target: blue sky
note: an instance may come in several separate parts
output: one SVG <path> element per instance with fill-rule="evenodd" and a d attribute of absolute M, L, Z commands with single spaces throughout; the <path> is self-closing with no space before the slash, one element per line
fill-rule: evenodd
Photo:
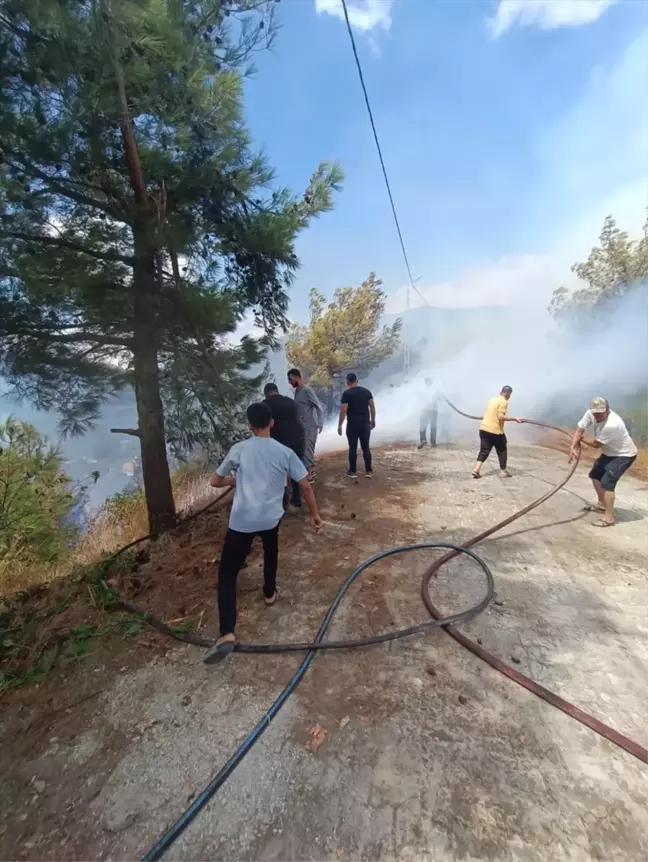
<path fill-rule="evenodd" d="M 647 201 L 648 103 L 648 4 L 640 0 L 367 0 L 348 0 L 366 81 L 414 274 L 422 276 L 418 285 L 431 304 L 451 307 L 545 301 L 556 283 L 569 280 L 569 265 L 594 245 L 604 216 L 611 211 L 625 228 L 638 233 Z M 246 113 L 254 137 L 275 167 L 278 181 L 301 190 L 319 160 L 339 160 L 347 180 L 333 212 L 322 217 L 298 241 L 302 268 L 292 292 L 291 316 L 305 319 L 308 288 L 316 285 L 329 296 L 337 286 L 359 283 L 372 269 L 384 280 L 391 310 L 402 311 L 406 276 L 338 0 L 284 0 L 278 5 L 282 28 L 273 51 L 257 57 L 257 74 L 246 86 Z"/>

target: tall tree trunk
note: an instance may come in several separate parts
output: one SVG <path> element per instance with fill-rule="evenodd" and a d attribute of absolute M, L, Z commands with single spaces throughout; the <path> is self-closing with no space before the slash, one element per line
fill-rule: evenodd
<path fill-rule="evenodd" d="M 135 245 L 137 260 L 134 275 L 134 375 L 141 453 L 142 471 L 149 523 L 150 533 L 157 534 L 174 526 L 177 521 L 166 449 L 163 406 L 160 391 L 158 359 L 160 299 L 155 279 L 154 252 L 145 244 L 144 248 L 138 248 L 137 235 Z"/>
<path fill-rule="evenodd" d="M 134 375 L 143 480 L 150 532 L 155 535 L 174 526 L 177 521 L 166 449 L 163 406 L 160 391 L 158 360 L 161 289 L 155 264 L 160 253 L 156 227 L 164 218 L 164 208 L 154 207 L 149 195 L 139 154 L 133 121 L 129 110 L 117 28 L 114 21 L 110 0 L 102 0 L 102 9 L 110 25 L 114 68 L 120 117 L 119 122 L 134 200 L 133 242 L 136 260 L 133 277 L 134 304 L 133 341 Z"/>

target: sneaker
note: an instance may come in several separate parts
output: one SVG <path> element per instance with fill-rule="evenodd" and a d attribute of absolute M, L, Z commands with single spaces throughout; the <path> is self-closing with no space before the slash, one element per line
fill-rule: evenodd
<path fill-rule="evenodd" d="M 373 471 L 369 471 L 365 473 L 365 477 L 368 479 L 374 478 L 373 477 Z"/>
<path fill-rule="evenodd" d="M 267 607 L 273 606 L 276 602 L 280 595 L 280 589 L 276 586 L 275 592 L 273 596 L 269 598 L 263 594 L 264 602 Z"/>
<path fill-rule="evenodd" d="M 424 441 L 419 444 L 417 448 L 420 450 L 426 447 L 427 446 L 427 442 Z"/>
<path fill-rule="evenodd" d="M 203 659 L 203 662 L 208 665 L 219 663 L 234 651 L 236 645 L 233 640 L 228 640 L 216 644 L 208 649 Z"/>
<path fill-rule="evenodd" d="M 354 480 L 358 478 L 357 473 L 350 470 L 348 470 L 345 474 L 346 477 Z"/>

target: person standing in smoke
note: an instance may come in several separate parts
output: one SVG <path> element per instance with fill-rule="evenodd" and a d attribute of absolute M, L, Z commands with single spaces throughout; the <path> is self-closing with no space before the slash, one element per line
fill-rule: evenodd
<path fill-rule="evenodd" d="M 481 466 L 488 458 L 493 448 L 495 448 L 499 461 L 501 478 L 508 478 L 510 474 L 507 469 L 507 440 L 504 430 L 504 423 L 508 421 L 523 422 L 522 418 L 514 418 L 507 415 L 509 401 L 513 391 L 511 386 L 504 386 L 498 396 L 489 400 L 479 429 L 480 443 L 480 448 L 476 464 L 472 472 L 473 478 L 477 479 L 481 478 Z"/>
<path fill-rule="evenodd" d="M 353 479 L 357 479 L 357 449 L 359 441 L 362 450 L 366 477 L 373 478 L 372 459 L 369 443 L 371 430 L 375 428 L 375 421 L 376 413 L 374 400 L 371 391 L 359 385 L 357 375 L 353 373 L 348 373 L 346 379 L 349 388 L 343 393 L 339 413 L 338 433 L 341 437 L 345 419 L 347 424 L 346 433 L 349 446 L 349 468 L 345 476 Z"/>
<path fill-rule="evenodd" d="M 324 418 L 324 412 L 322 406 L 313 389 L 304 383 L 301 373 L 298 369 L 294 368 L 288 371 L 288 381 L 295 391 L 294 399 L 298 406 L 302 423 L 305 431 L 305 445 L 303 462 L 309 473 L 309 479 L 313 479 L 315 475 L 315 450 L 318 434 L 323 430 Z"/>
<path fill-rule="evenodd" d="M 427 390 L 424 395 L 426 402 L 424 407 L 420 415 L 420 442 L 418 448 L 423 449 L 427 444 L 427 430 L 429 425 L 430 433 L 429 445 L 435 447 L 437 443 L 438 405 L 440 395 L 433 386 L 433 382 L 431 378 L 425 378 L 425 384 Z"/>

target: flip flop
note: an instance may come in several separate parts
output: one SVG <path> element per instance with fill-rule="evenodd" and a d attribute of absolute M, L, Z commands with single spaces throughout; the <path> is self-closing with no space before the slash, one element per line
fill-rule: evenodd
<path fill-rule="evenodd" d="M 594 512 L 605 513 L 605 509 L 602 507 L 596 505 L 588 504 L 583 507 L 583 511 L 588 512 Z"/>
<path fill-rule="evenodd" d="M 218 664 L 222 661 L 234 651 L 236 644 L 234 641 L 224 641 L 208 649 L 203 659 L 203 662 L 208 665 Z"/>
<path fill-rule="evenodd" d="M 481 478 L 481 474 L 475 471 L 473 471 L 472 474 L 471 474 L 474 479 L 479 479 Z"/>
<path fill-rule="evenodd" d="M 592 522 L 592 526 L 600 528 L 612 527 L 615 526 L 615 522 L 609 522 L 602 520 L 604 519 L 600 519 Z"/>

